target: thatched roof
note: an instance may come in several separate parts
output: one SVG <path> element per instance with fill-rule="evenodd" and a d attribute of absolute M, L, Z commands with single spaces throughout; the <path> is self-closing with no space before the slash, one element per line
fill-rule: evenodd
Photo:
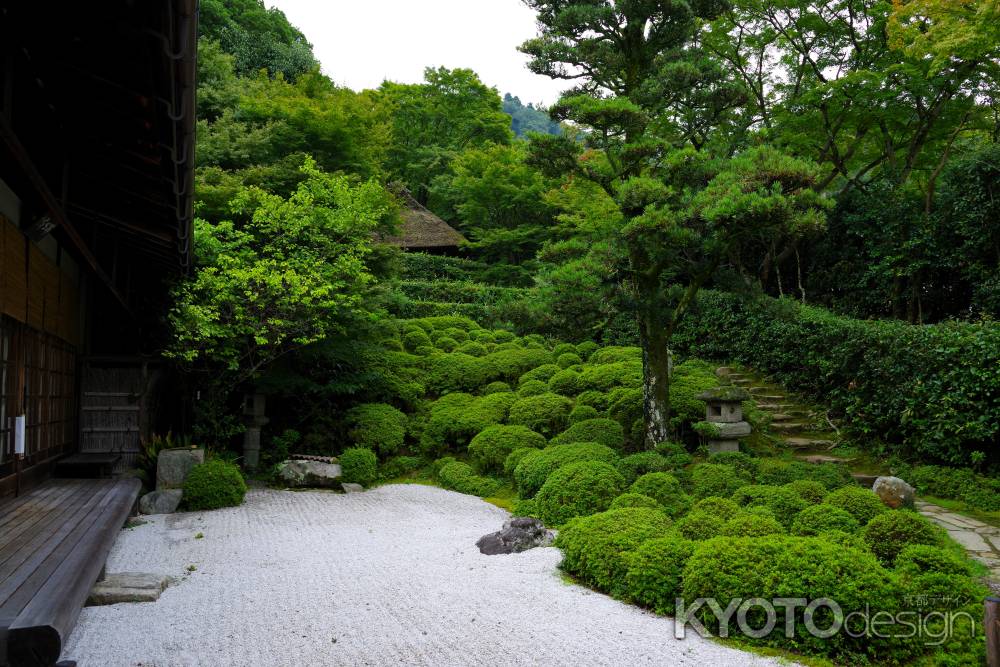
<path fill-rule="evenodd" d="M 415 200 L 407 190 L 401 188 L 396 191 L 404 206 L 400 214 L 400 235 L 383 237 L 384 242 L 406 249 L 423 249 L 457 247 L 466 241 L 464 236 Z"/>

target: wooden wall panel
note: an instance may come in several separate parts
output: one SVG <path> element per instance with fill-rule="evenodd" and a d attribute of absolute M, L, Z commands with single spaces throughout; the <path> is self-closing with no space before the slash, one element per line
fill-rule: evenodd
<path fill-rule="evenodd" d="M 45 290 L 47 267 L 47 257 L 35 246 L 29 243 L 28 257 L 27 314 L 25 322 L 31 327 L 40 331 L 44 329 L 45 297 Z"/>
<path fill-rule="evenodd" d="M 4 236 L 4 252 L 3 259 L 4 289 L 3 312 L 18 321 L 25 322 L 27 315 L 26 308 L 27 292 L 26 271 L 25 238 L 13 224 L 3 219 L 0 231 Z"/>

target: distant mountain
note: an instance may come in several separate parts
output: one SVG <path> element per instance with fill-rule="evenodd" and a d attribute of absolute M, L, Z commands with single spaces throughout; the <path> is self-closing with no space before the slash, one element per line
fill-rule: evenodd
<path fill-rule="evenodd" d="M 558 123 L 550 118 L 546 109 L 541 106 L 536 106 L 530 103 L 526 106 L 522 104 L 521 99 L 508 93 L 503 98 L 503 111 L 512 117 L 512 129 L 518 137 L 524 137 L 528 131 L 556 135 L 562 134 L 562 129 Z"/>

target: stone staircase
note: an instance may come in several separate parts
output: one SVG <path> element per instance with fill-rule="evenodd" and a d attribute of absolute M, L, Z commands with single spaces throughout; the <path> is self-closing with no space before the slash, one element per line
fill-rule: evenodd
<path fill-rule="evenodd" d="M 715 372 L 722 382 L 739 386 L 748 391 L 757 408 L 770 415 L 769 435 L 781 446 L 794 451 L 796 458 L 814 463 L 833 462 L 849 463 L 850 460 L 827 453 L 840 443 L 840 435 L 826 417 L 781 387 L 747 370 L 731 366 L 722 366 Z"/>

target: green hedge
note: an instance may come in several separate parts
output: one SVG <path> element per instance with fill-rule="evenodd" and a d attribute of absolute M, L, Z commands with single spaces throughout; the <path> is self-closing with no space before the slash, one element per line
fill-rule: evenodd
<path fill-rule="evenodd" d="M 400 277 L 405 280 L 422 281 L 435 280 L 472 281 L 517 287 L 523 287 L 532 285 L 531 274 L 516 267 L 501 271 L 484 263 L 466 259 L 415 252 L 406 252 L 400 256 L 401 268 Z"/>
<path fill-rule="evenodd" d="M 950 323 L 916 326 L 894 321 L 866 321 L 837 316 L 818 308 L 802 306 L 789 300 L 749 299 L 726 293 L 703 291 L 679 328 L 674 343 L 678 350 L 703 358 L 730 359 L 769 373 L 791 388 L 822 400 L 844 415 L 854 431 L 880 439 L 905 454 L 957 464 L 971 463 L 973 451 L 986 452 L 996 463 L 1000 454 L 1000 341 L 1000 327 L 993 323 Z"/>

